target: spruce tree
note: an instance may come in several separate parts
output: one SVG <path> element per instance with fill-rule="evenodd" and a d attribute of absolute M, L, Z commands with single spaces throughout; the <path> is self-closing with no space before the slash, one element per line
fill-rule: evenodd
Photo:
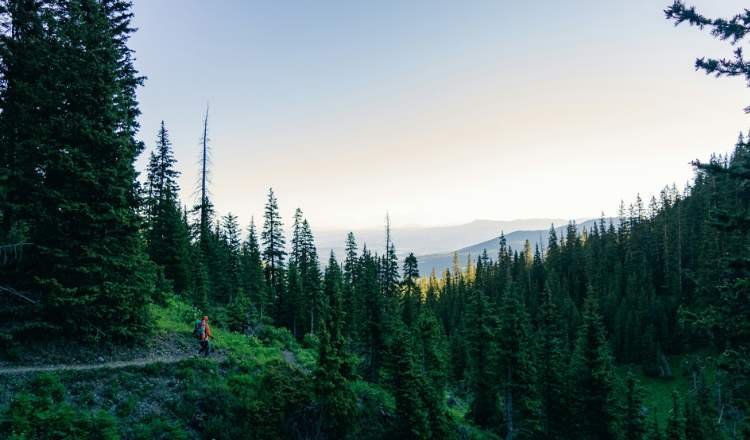
<path fill-rule="evenodd" d="M 380 281 L 382 293 L 385 300 L 385 304 L 389 311 L 388 316 L 389 319 L 393 317 L 392 314 L 396 312 L 400 284 L 399 279 L 398 259 L 396 255 L 395 246 L 391 240 L 390 219 L 387 215 L 386 220 L 386 242 L 385 253 L 382 258 L 380 266 Z"/>
<path fill-rule="evenodd" d="M 489 428 L 497 422 L 497 411 L 498 403 L 497 399 L 496 372 L 493 364 L 495 349 L 495 324 L 492 316 L 488 299 L 481 289 L 475 289 L 471 292 L 466 325 L 466 342 L 470 369 L 469 378 L 469 387 L 473 393 L 473 397 L 469 411 L 469 417 L 480 427 Z"/>
<path fill-rule="evenodd" d="M 580 439 L 617 439 L 619 434 L 613 365 L 609 347 L 606 338 L 605 330 L 599 310 L 598 302 L 594 293 L 590 289 L 584 304 L 583 321 L 580 328 L 571 369 L 573 378 L 575 406 L 577 418 L 577 427 Z"/>
<path fill-rule="evenodd" d="M 416 322 L 421 304 L 421 292 L 418 284 L 419 280 L 419 274 L 417 258 L 411 252 L 404 261 L 403 270 L 402 293 L 401 304 L 402 302 L 402 319 L 407 326 L 412 326 Z"/>
<path fill-rule="evenodd" d="M 626 392 L 623 419 L 623 431 L 625 440 L 643 440 L 646 433 L 646 417 L 644 412 L 642 392 L 640 386 L 632 373 L 629 373 L 626 380 Z"/>
<path fill-rule="evenodd" d="M 343 319 L 342 296 L 343 278 L 341 269 L 332 251 L 324 278 L 325 308 L 325 314 L 321 320 L 320 341 L 318 352 L 318 362 L 315 374 L 315 385 L 317 398 L 321 406 L 322 428 L 332 438 L 344 438 L 351 427 L 351 418 L 355 412 L 355 397 L 348 384 L 346 379 L 350 374 L 343 333 Z"/>
<path fill-rule="evenodd" d="M 710 308 L 703 308 L 701 323 L 710 331 L 715 332 L 719 338 L 718 345 L 722 352 L 720 366 L 731 375 L 736 392 L 731 398 L 738 406 L 746 408 L 750 406 L 750 329 L 747 323 L 750 318 L 750 253 L 748 249 L 748 231 L 750 227 L 750 156 L 748 144 L 741 139 L 729 164 L 714 160 L 707 163 L 694 162 L 696 166 L 710 178 L 712 183 L 726 181 L 732 189 L 729 197 L 714 204 L 711 223 L 724 237 L 732 252 L 728 252 L 722 257 L 725 270 L 712 279 L 707 279 L 704 287 L 719 301 L 714 301 Z M 681 1 L 676 0 L 665 12 L 667 19 L 674 21 L 676 25 L 686 22 L 701 29 L 708 28 L 713 36 L 722 40 L 728 40 L 734 47 L 746 41 L 750 28 L 750 13 L 747 9 L 728 19 L 706 17 L 698 13 L 694 7 L 688 7 Z M 742 48 L 734 49 L 733 58 L 697 58 L 695 68 L 716 76 L 741 76 L 746 79 L 750 78 L 750 66 L 743 57 Z M 744 111 L 750 111 L 750 105 Z"/>
<path fill-rule="evenodd" d="M 497 372 L 501 398 L 503 429 L 506 440 L 517 438 L 521 439 L 538 437 L 542 430 L 541 417 L 542 401 L 537 384 L 537 368 L 536 353 L 530 333 L 528 318 L 520 294 L 520 290 L 515 284 L 507 289 L 499 309 L 500 323 L 497 335 Z"/>
<path fill-rule="evenodd" d="M 227 291 L 224 296 L 227 301 L 231 302 L 241 293 L 238 292 L 240 285 L 240 269 L 241 246 L 240 227 L 236 216 L 229 212 L 227 215 L 222 218 L 222 238 L 227 261 L 224 271 L 227 279 Z"/>
<path fill-rule="evenodd" d="M 371 254 L 369 250 L 364 247 L 359 264 L 359 272 L 355 289 L 362 302 L 362 315 L 363 321 L 360 325 L 360 334 L 359 339 L 364 360 L 365 376 L 370 382 L 378 382 L 380 378 L 380 372 L 383 362 L 383 358 L 387 345 L 387 337 L 388 331 L 386 322 L 384 301 L 379 282 L 379 265 L 377 256 Z"/>
<path fill-rule="evenodd" d="M 432 429 L 429 411 L 426 404 L 424 392 L 425 388 L 425 382 L 416 365 L 412 341 L 404 327 L 400 326 L 395 332 L 393 344 L 391 345 L 392 381 L 393 392 L 396 404 L 395 419 L 396 424 L 393 438 L 408 439 L 432 439 Z"/>
<path fill-rule="evenodd" d="M 270 303 L 263 273 L 263 264 L 254 219 L 252 219 L 248 228 L 248 236 L 241 248 L 240 261 L 240 286 L 247 296 L 251 306 L 258 315 L 258 320 L 263 321 L 271 304 Z"/>
<path fill-rule="evenodd" d="M 569 355 L 558 309 L 547 290 L 542 297 L 542 304 L 540 310 L 540 320 L 538 329 L 539 369 L 541 401 L 542 423 L 543 431 L 547 438 L 570 438 L 569 419 L 571 421 L 568 366 Z"/>
<path fill-rule="evenodd" d="M 321 277 L 319 260 L 314 242 L 314 238 L 308 221 L 305 219 L 302 224 L 302 259 L 300 268 L 302 279 L 302 287 L 303 299 L 307 306 L 309 321 L 308 332 L 312 333 L 316 333 L 316 317 L 321 314 L 323 306 L 323 299 L 321 293 Z"/>
<path fill-rule="evenodd" d="M 176 161 L 171 143 L 164 121 L 162 121 L 157 137 L 155 147 L 151 154 L 147 168 L 146 194 L 145 205 L 147 236 L 147 248 L 150 259 L 163 268 L 165 277 L 172 282 L 177 293 L 185 292 L 190 286 L 190 247 L 188 225 L 184 222 L 179 202 L 177 179 L 180 173 L 175 170 Z"/>
<path fill-rule="evenodd" d="M 355 287 L 357 283 L 358 265 L 358 249 L 355 236 L 352 232 L 349 232 L 346 239 L 345 250 L 345 258 L 343 266 L 343 302 L 346 313 L 344 319 L 344 331 L 346 338 L 350 341 L 358 334 L 358 324 L 362 319 L 362 310 L 360 298 L 356 294 Z"/>
<path fill-rule="evenodd" d="M 429 415 L 431 429 L 433 438 L 446 438 L 450 436 L 449 418 L 446 411 L 445 402 L 445 394 L 448 377 L 448 353 L 447 340 L 437 319 L 431 310 L 423 309 L 416 324 L 418 361 L 420 372 L 425 381 L 425 389 L 423 393 L 426 408 Z"/>
<path fill-rule="evenodd" d="M 284 296 L 284 270 L 285 266 L 284 261 L 286 255 L 285 244 L 285 239 L 283 233 L 283 226 L 277 202 L 273 189 L 269 189 L 267 202 L 265 206 L 263 231 L 261 236 L 261 240 L 264 247 L 262 253 L 266 283 L 271 300 L 278 306 L 287 302 Z"/>
<path fill-rule="evenodd" d="M 154 269 L 146 256 L 139 217 L 134 162 L 144 146 L 134 138 L 138 129 L 136 90 L 142 82 L 134 67 L 132 53 L 127 43 L 132 31 L 130 2 L 119 0 L 108 1 L 74 0 L 48 8 L 35 1 L 11 2 L 1 12 L 3 21 L 11 24 L 11 32 L 3 34 L 1 45 L 3 84 L 0 90 L 0 127 L 3 158 L 12 171 L 7 197 L 9 210 L 3 217 L 3 222 L 28 225 L 28 241 L 33 243 L 29 258 L 23 260 L 8 278 L 18 287 L 40 293 L 41 311 L 37 309 L 36 318 L 64 331 L 65 337 L 93 339 L 113 338 L 132 339 L 148 331 L 149 319 L 146 307 L 154 290 Z"/>

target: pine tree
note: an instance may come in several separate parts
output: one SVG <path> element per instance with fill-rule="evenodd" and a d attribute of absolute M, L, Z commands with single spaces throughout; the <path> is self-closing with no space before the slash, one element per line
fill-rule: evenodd
<path fill-rule="evenodd" d="M 511 440 L 515 438 L 537 438 L 542 432 L 541 417 L 542 400 L 537 385 L 537 364 L 526 312 L 520 297 L 520 290 L 515 284 L 507 289 L 499 309 L 500 324 L 497 336 L 498 363 L 497 368 L 503 412 L 502 417 L 506 439 Z"/>
<path fill-rule="evenodd" d="M 286 284 L 284 294 L 279 299 L 277 306 L 277 314 L 276 318 L 277 324 L 285 326 L 290 330 L 295 338 L 302 339 L 303 333 L 302 327 L 305 321 L 305 310 L 303 302 L 303 293 L 302 278 L 297 263 L 291 262 L 286 271 Z"/>
<path fill-rule="evenodd" d="M 145 204 L 147 227 L 147 248 L 150 259 L 163 268 L 165 277 L 173 282 L 175 291 L 180 294 L 190 287 L 190 247 L 188 226 L 183 219 L 179 203 L 177 179 L 180 173 L 174 169 L 176 161 L 167 129 L 163 120 L 157 135 L 156 148 L 152 151 L 147 169 L 146 196 Z"/>
<path fill-rule="evenodd" d="M 240 294 L 238 290 L 240 286 L 240 266 L 241 248 L 240 227 L 236 216 L 229 213 L 222 218 L 222 231 L 225 251 L 227 259 L 227 264 L 224 270 L 227 278 L 227 287 L 228 291 L 224 294 L 229 303 L 234 301 L 235 297 Z"/>
<path fill-rule="evenodd" d="M 470 370 L 469 376 L 470 388 L 473 393 L 473 399 L 470 406 L 469 415 L 474 422 L 481 427 L 490 428 L 497 420 L 496 408 L 498 408 L 495 369 L 493 364 L 494 356 L 495 325 L 492 317 L 489 303 L 482 289 L 475 289 L 471 292 L 466 327 L 466 341 Z"/>
<path fill-rule="evenodd" d="M 273 189 L 269 189 L 268 198 L 265 208 L 264 217 L 264 224 L 261 239 L 264 247 L 262 254 L 264 265 L 264 273 L 271 300 L 279 307 L 288 301 L 284 297 L 284 260 L 286 255 L 285 246 L 285 239 L 283 233 L 283 226 L 279 212 L 278 204 L 274 194 Z"/>
<path fill-rule="evenodd" d="M 344 341 L 343 330 L 343 319 L 342 296 L 343 278 L 341 269 L 332 251 L 325 273 L 324 290 L 326 301 L 325 313 L 321 323 L 320 339 L 317 369 L 315 375 L 316 394 L 321 406 L 322 423 L 323 431 L 329 434 L 333 438 L 344 438 L 351 426 L 351 418 L 355 412 L 355 397 L 348 385 L 346 379 L 350 373 Z"/>
<path fill-rule="evenodd" d="M 540 370 L 541 406 L 543 430 L 547 438 L 570 438 L 569 422 L 572 418 L 570 411 L 570 398 L 568 390 L 568 363 L 569 353 L 561 323 L 561 318 L 557 307 L 552 300 L 550 293 L 546 291 L 542 298 L 542 304 L 540 308 L 540 321 L 538 326 L 539 366 Z"/>
<path fill-rule="evenodd" d="M 322 307 L 320 265 L 311 229 L 307 220 L 305 219 L 302 224 L 302 259 L 300 268 L 301 270 L 303 299 L 307 306 L 309 321 L 308 332 L 315 333 L 316 329 L 316 316 L 320 315 Z"/>
<path fill-rule="evenodd" d="M 362 305 L 360 299 L 356 294 L 355 287 L 357 283 L 357 276 L 359 268 L 358 263 L 358 249 L 355 237 L 353 233 L 349 232 L 346 239 L 345 250 L 346 255 L 343 266 L 343 302 L 346 313 L 344 319 L 344 331 L 347 340 L 351 341 L 359 332 L 359 324 L 362 320 Z"/>
<path fill-rule="evenodd" d="M 632 374 L 628 374 L 626 381 L 626 388 L 625 405 L 623 419 L 624 440 L 642 440 L 646 434 L 646 418 L 644 413 L 642 391 L 638 383 Z"/>
<path fill-rule="evenodd" d="M 240 259 L 240 286 L 247 296 L 251 305 L 258 314 L 258 320 L 263 321 L 271 304 L 266 287 L 263 272 L 263 265 L 254 219 L 252 219 L 248 228 L 248 235 L 246 240 L 242 245 Z"/>
<path fill-rule="evenodd" d="M 716 293 L 711 296 L 718 299 L 703 315 L 704 326 L 718 334 L 720 347 L 723 351 L 720 366 L 730 374 L 734 384 L 740 384 L 735 389 L 737 405 L 747 407 L 750 403 L 750 328 L 747 323 L 750 318 L 750 253 L 748 249 L 748 231 L 750 227 L 750 146 L 741 139 L 729 164 L 713 160 L 708 163 L 695 162 L 696 167 L 714 182 L 727 182 L 732 189 L 731 195 L 723 201 L 716 203 L 712 213 L 712 226 L 722 233 L 731 250 L 723 259 L 725 272 L 707 280 L 705 288 Z M 729 19 L 709 18 L 700 14 L 692 7 L 688 8 L 682 1 L 676 1 L 665 12 L 667 19 L 674 21 L 676 25 L 686 22 L 701 29 L 708 27 L 714 37 L 724 40 L 729 40 L 732 46 L 738 46 L 731 59 L 698 58 L 694 64 L 697 69 L 716 76 L 737 76 L 750 77 L 750 67 L 743 57 L 742 49 L 737 45 L 747 37 L 750 27 L 750 11 L 745 10 Z M 744 110 L 750 112 L 750 106 Z"/>
<path fill-rule="evenodd" d="M 399 278 L 398 259 L 396 255 L 395 246 L 391 240 L 390 225 L 390 219 L 387 215 L 386 220 L 386 244 L 385 253 L 382 258 L 380 273 L 382 293 L 389 311 L 389 316 L 396 311 L 396 307 L 400 285 Z"/>
<path fill-rule="evenodd" d="M 153 223 L 153 217 L 158 215 L 159 204 L 164 200 L 170 198 L 175 199 L 179 189 L 177 182 L 180 173 L 174 169 L 176 162 L 172 149 L 172 145 L 164 121 L 161 121 L 160 128 L 157 137 L 155 149 L 151 153 L 147 169 L 147 198 L 146 202 L 147 214 L 147 219 Z"/>
<path fill-rule="evenodd" d="M 394 438 L 407 439 L 432 439 L 432 434 L 429 411 L 425 404 L 425 399 L 424 395 L 425 383 L 417 368 L 412 348 L 412 341 L 405 329 L 401 327 L 395 331 L 393 343 L 391 347 L 393 392 L 396 403 L 395 419 L 396 423 Z"/>
<path fill-rule="evenodd" d="M 386 318 L 384 314 L 384 301 L 379 283 L 379 265 L 377 257 L 373 255 L 365 248 L 362 253 L 359 264 L 360 269 L 355 289 L 362 302 L 362 318 L 360 339 L 364 359 L 365 377 L 372 382 L 378 382 L 384 353 L 386 349 L 387 339 Z"/>
<path fill-rule="evenodd" d="M 138 213 L 138 200 L 134 162 L 144 146 L 136 140 L 138 108 L 136 89 L 142 82 L 135 69 L 127 41 L 132 32 L 130 3 L 126 1 L 95 2 L 88 0 L 74 0 L 49 8 L 36 1 L 12 2 L 2 12 L 2 20 L 11 23 L 11 31 L 2 35 L 2 59 L 3 85 L 0 91 L 0 126 L 3 160 L 12 170 L 7 196 L 9 210 L 2 217 L 6 224 L 25 224 L 32 247 L 28 255 L 7 279 L 17 287 L 43 294 L 41 308 L 35 317 L 63 330 L 67 337 L 97 339 L 107 338 L 128 339 L 146 332 L 150 323 L 146 307 L 154 290 L 154 270 L 145 253 Z"/>
<path fill-rule="evenodd" d="M 431 310 L 423 309 L 416 324 L 418 356 L 420 374 L 425 380 L 425 390 L 423 394 L 427 411 L 429 415 L 431 429 L 433 438 L 446 438 L 450 437 L 449 419 L 445 407 L 445 393 L 448 377 L 448 353 L 447 340 L 437 319 Z"/>
<path fill-rule="evenodd" d="M 578 420 L 579 438 L 586 439 L 617 439 L 619 433 L 617 415 L 617 407 L 612 360 L 596 296 L 593 292 L 589 291 L 584 305 L 583 318 L 576 344 L 576 349 L 572 363 L 572 375 L 574 383 L 575 408 Z"/>
<path fill-rule="evenodd" d="M 410 327 L 416 322 L 421 304 L 421 292 L 418 284 L 419 278 L 418 262 L 413 253 L 410 253 L 404 261 L 403 270 L 402 293 L 401 304 L 402 302 L 402 318 L 405 324 Z"/>

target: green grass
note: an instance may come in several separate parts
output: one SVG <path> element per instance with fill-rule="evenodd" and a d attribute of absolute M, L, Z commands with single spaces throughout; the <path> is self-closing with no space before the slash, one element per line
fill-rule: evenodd
<path fill-rule="evenodd" d="M 672 407 L 672 392 L 676 390 L 682 400 L 686 397 L 691 386 L 692 379 L 689 370 L 686 366 L 693 355 L 669 356 L 668 360 L 674 377 L 669 379 L 650 377 L 643 374 L 640 367 L 622 366 L 618 368 L 622 378 L 630 371 L 637 377 L 644 390 L 644 404 L 648 409 L 650 418 L 654 413 L 661 427 L 666 426 L 666 422 Z M 708 366 L 705 371 L 707 382 L 713 381 L 715 374 L 715 370 Z M 700 353 L 701 357 L 706 353 Z"/>
<path fill-rule="evenodd" d="M 285 340 L 281 337 L 273 338 L 265 343 L 254 336 L 250 336 L 227 330 L 217 326 L 211 326 L 213 337 L 212 342 L 214 349 L 224 352 L 230 361 L 240 362 L 247 366 L 258 368 L 270 362 L 283 360 L 281 351 L 285 349 L 294 353 L 300 365 L 308 370 L 315 366 L 316 358 L 315 350 L 302 348 L 294 341 Z M 178 335 L 187 338 L 192 338 L 193 323 L 203 314 L 197 308 L 175 298 L 169 298 L 165 306 L 151 306 L 151 311 L 156 323 L 157 333 Z M 280 331 L 271 331 L 271 335 L 280 334 Z"/>

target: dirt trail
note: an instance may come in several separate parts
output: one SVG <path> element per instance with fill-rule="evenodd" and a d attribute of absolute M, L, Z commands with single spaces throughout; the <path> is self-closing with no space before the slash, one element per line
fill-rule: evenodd
<path fill-rule="evenodd" d="M 54 365 L 40 366 L 29 366 L 7 367 L 0 368 L 0 375 L 8 375 L 40 372 L 61 371 L 73 371 L 103 369 L 112 369 L 129 367 L 134 366 L 144 366 L 159 363 L 163 363 L 167 364 L 176 363 L 197 356 L 193 354 L 184 354 L 184 355 L 153 357 L 121 361 L 116 361 L 87 364 Z M 219 359 L 221 356 L 215 356 L 214 359 Z"/>

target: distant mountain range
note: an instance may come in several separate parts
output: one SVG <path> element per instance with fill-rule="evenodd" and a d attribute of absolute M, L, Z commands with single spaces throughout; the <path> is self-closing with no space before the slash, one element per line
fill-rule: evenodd
<path fill-rule="evenodd" d="M 448 254 L 457 249 L 498 236 L 502 230 L 507 234 L 515 231 L 528 230 L 544 230 L 549 228 L 551 224 L 567 224 L 567 220 L 555 218 L 536 218 L 534 219 L 519 219 L 506 221 L 484 220 L 476 220 L 469 223 L 449 226 L 427 227 L 393 227 L 391 231 L 392 240 L 396 247 L 397 253 L 401 259 L 410 252 L 419 255 Z M 346 237 L 349 231 L 345 230 L 324 230 L 315 232 L 316 243 L 321 256 L 321 261 L 325 261 L 332 249 L 339 258 L 343 258 Z M 385 247 L 385 233 L 384 228 L 374 229 L 353 230 L 360 250 L 365 243 L 368 248 L 382 255 Z"/>
<path fill-rule="evenodd" d="M 495 260 L 499 249 L 499 234 L 495 234 L 494 238 L 450 252 L 435 253 L 418 256 L 419 270 L 421 275 L 426 276 L 434 269 L 440 275 L 445 268 L 452 266 L 453 254 L 458 253 L 460 263 L 462 268 L 466 266 L 467 259 L 470 254 L 474 260 L 485 250 Z M 548 221 L 546 227 L 531 230 L 527 229 L 513 231 L 504 233 L 508 245 L 515 250 L 522 250 L 526 239 L 531 243 L 532 248 L 537 244 L 541 245 L 543 249 L 547 247 L 550 226 L 554 223 L 557 236 L 563 235 L 569 220 L 558 220 Z M 584 229 L 591 230 L 594 223 L 600 219 L 594 219 L 575 223 L 579 232 Z"/>

